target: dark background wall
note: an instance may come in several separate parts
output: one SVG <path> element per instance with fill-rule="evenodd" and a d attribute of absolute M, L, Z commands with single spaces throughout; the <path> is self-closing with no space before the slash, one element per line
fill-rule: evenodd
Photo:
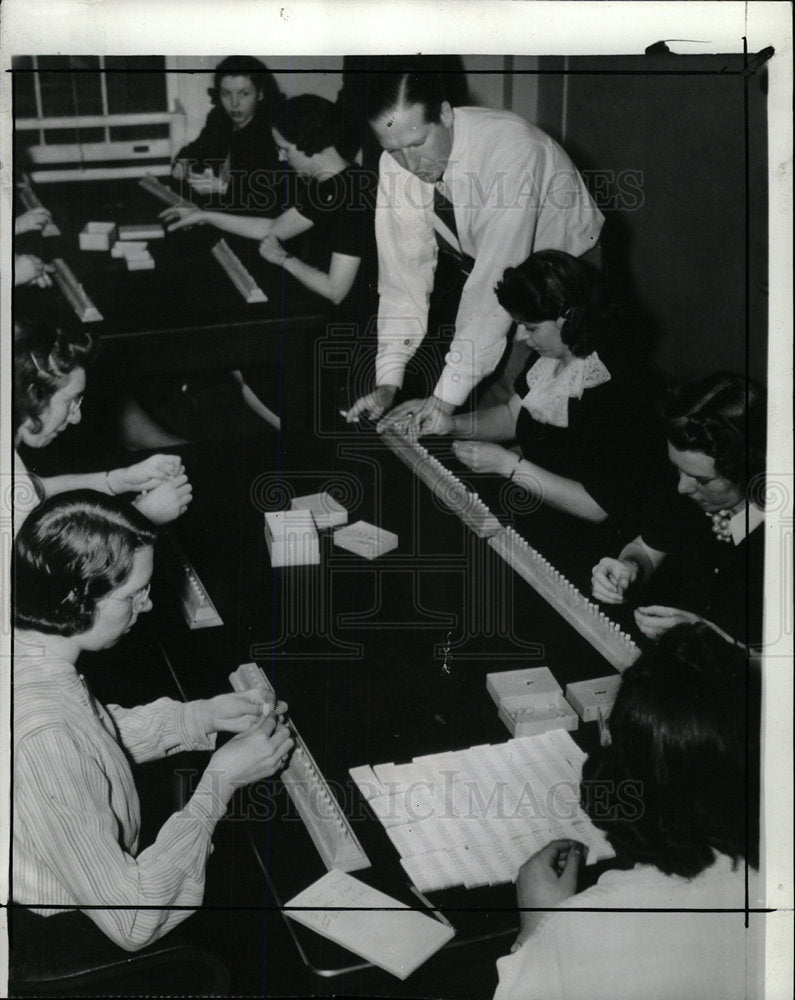
<path fill-rule="evenodd" d="M 767 210 L 766 103 L 764 67 L 744 76 L 742 56 L 661 56 L 540 59 L 536 123 L 559 140 L 585 175 L 607 218 L 604 237 L 609 266 L 619 285 L 635 296 L 639 339 L 648 344 L 651 360 L 665 375 L 686 376 L 722 369 L 744 372 L 765 383 L 767 353 Z"/>

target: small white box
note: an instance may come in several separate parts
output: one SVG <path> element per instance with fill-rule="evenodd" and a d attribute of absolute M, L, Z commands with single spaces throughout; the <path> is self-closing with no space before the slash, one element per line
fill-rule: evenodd
<path fill-rule="evenodd" d="M 562 689 L 548 667 L 541 667 L 489 673 L 486 679 L 487 690 L 498 707 L 515 708 L 535 704 L 536 700 L 554 694 L 562 694 Z"/>
<path fill-rule="evenodd" d="M 138 255 L 125 257 L 125 259 L 128 271 L 155 269 L 155 261 L 148 252 Z"/>
<path fill-rule="evenodd" d="M 271 560 L 271 565 L 275 568 L 287 566 L 309 565 L 318 564 L 320 560 L 318 537 L 310 511 L 299 510 L 297 511 L 278 511 L 265 513 L 265 537 Z"/>
<path fill-rule="evenodd" d="M 131 240 L 138 241 L 161 238 L 164 238 L 165 232 L 162 226 L 156 222 L 151 224 L 142 224 L 121 226 L 118 231 L 120 240 Z"/>
<path fill-rule="evenodd" d="M 578 726 L 578 717 L 561 692 L 544 695 L 543 699 L 539 698 L 535 704 L 512 708 L 501 706 L 498 711 L 498 715 L 508 729 L 512 736 L 517 737 L 537 735 L 553 729 L 575 730 Z"/>
<path fill-rule="evenodd" d="M 293 498 L 291 504 L 291 510 L 308 510 L 312 514 L 317 530 L 322 530 L 347 524 L 348 520 L 348 511 L 327 492 Z"/>
<path fill-rule="evenodd" d="M 602 718 L 606 719 L 610 712 L 615 701 L 622 679 L 620 674 L 616 674 L 605 677 L 567 684 L 565 695 L 567 700 L 575 709 L 583 722 L 596 721 L 601 713 Z"/>
<path fill-rule="evenodd" d="M 135 256 L 149 256 L 147 248 L 148 245 L 146 241 L 117 241 L 110 250 L 112 258 L 127 258 Z"/>
<path fill-rule="evenodd" d="M 112 222 L 88 222 L 79 235 L 79 246 L 81 250 L 96 251 L 108 251 L 115 243 L 118 236 L 116 224 Z"/>
<path fill-rule="evenodd" d="M 392 550 L 398 546 L 398 535 L 363 521 L 359 521 L 353 524 L 336 530 L 333 537 L 335 545 L 371 560 Z"/>

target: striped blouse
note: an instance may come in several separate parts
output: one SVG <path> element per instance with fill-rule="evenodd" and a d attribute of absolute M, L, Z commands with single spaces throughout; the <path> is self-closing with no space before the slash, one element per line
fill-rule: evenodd
<path fill-rule="evenodd" d="M 204 774 L 186 808 L 168 818 L 154 843 L 139 853 L 140 805 L 125 751 L 136 763 L 153 760 L 185 750 L 213 749 L 215 740 L 200 724 L 198 703 L 183 704 L 166 698 L 132 709 L 99 705 L 72 664 L 61 659 L 21 655 L 17 644 L 14 679 L 14 748 L 13 899 L 46 917 L 70 907 L 80 907 L 110 939 L 130 952 L 153 942 L 191 914 L 191 909 L 201 905 L 212 833 L 227 804 L 213 788 L 211 775 Z"/>

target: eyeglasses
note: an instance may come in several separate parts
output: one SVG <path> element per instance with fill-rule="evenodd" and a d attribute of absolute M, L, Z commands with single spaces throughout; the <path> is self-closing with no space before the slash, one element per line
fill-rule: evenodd
<path fill-rule="evenodd" d="M 125 603 L 129 602 L 132 612 L 135 613 L 140 612 L 146 604 L 149 598 L 151 584 L 148 584 L 126 597 L 120 598 L 107 595 L 107 599 Z"/>

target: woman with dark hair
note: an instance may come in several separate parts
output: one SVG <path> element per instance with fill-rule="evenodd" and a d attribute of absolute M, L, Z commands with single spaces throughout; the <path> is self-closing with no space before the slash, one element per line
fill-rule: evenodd
<path fill-rule="evenodd" d="M 758 772 L 758 719 L 746 696 L 746 666 L 742 657 L 704 625 L 677 627 L 625 672 L 608 724 L 610 741 L 585 761 L 581 786 L 582 801 L 594 824 L 605 831 L 622 868 L 606 871 L 590 889 L 575 892 L 583 848 L 574 841 L 555 841 L 532 857 L 520 870 L 516 885 L 522 926 L 512 954 L 498 962 L 500 981 L 494 1000 L 634 1000 L 640 996 L 671 1000 L 737 1000 L 758 993 L 752 988 L 756 941 L 745 929 L 746 879 L 749 875 L 750 905 L 757 906 L 754 870 L 758 868 L 757 776 Z"/>
<path fill-rule="evenodd" d="M 655 639 L 677 623 L 703 620 L 727 639 L 755 647 L 762 643 L 766 405 L 764 390 L 739 376 L 721 372 L 683 385 L 673 392 L 665 408 L 669 459 L 677 477 L 676 493 L 672 483 L 661 486 L 653 500 L 646 504 L 642 533 L 623 549 L 617 559 L 603 558 L 593 569 L 592 587 L 595 598 L 607 604 L 622 604 L 632 590 L 652 581 L 658 603 L 636 608 L 635 619 L 642 633 Z M 663 571 L 659 571 L 668 554 L 678 555 Z M 676 600 L 675 607 L 658 602 Z"/>
<path fill-rule="evenodd" d="M 215 68 L 213 87 L 209 91 L 213 106 L 199 136 L 180 151 L 174 160 L 172 175 L 179 180 L 186 179 L 192 190 L 229 210 L 252 211 L 273 215 L 278 211 L 277 186 L 278 157 L 270 128 L 281 96 L 272 74 L 261 61 L 251 56 L 229 56 Z"/>
<path fill-rule="evenodd" d="M 516 339 L 533 349 L 526 367 L 515 383 L 515 394 L 504 404 L 471 413 L 442 417 L 436 432 L 455 435 L 454 454 L 473 471 L 504 476 L 553 509 L 596 524 L 611 518 L 618 524 L 637 527 L 642 471 L 651 459 L 650 422 L 630 386 L 614 365 L 610 371 L 598 352 L 613 331 L 613 318 L 604 298 L 598 274 L 585 262 L 560 251 L 547 250 L 532 255 L 516 268 L 508 268 L 495 290 L 498 300 L 516 324 Z M 520 453 L 493 442 L 507 442 L 518 440 Z"/>
<path fill-rule="evenodd" d="M 160 217 L 170 223 L 169 231 L 208 223 L 223 231 L 260 241 L 260 254 L 267 260 L 281 267 L 312 291 L 338 305 L 349 295 L 359 272 L 363 249 L 372 237 L 376 176 L 353 166 L 339 154 L 340 124 L 337 106 L 318 96 L 306 94 L 289 99 L 276 116 L 272 131 L 279 155 L 305 184 L 303 191 L 288 210 L 275 219 L 192 210 L 177 206 L 164 211 Z M 282 243 L 311 230 L 311 261 L 292 256 Z"/>
<path fill-rule="evenodd" d="M 49 499 L 28 517 L 15 542 L 14 757 L 14 901 L 33 910 L 26 925 L 39 921 L 49 934 L 62 921 L 65 928 L 91 930 L 90 920 L 118 945 L 131 952 L 153 942 L 187 917 L 201 904 L 212 833 L 236 788 L 271 775 L 281 768 L 292 746 L 286 728 L 276 719 L 285 709 L 257 691 L 225 694 L 205 701 L 178 703 L 165 698 L 131 709 L 97 703 L 76 667 L 82 652 L 112 648 L 152 606 L 149 596 L 155 534 L 149 522 L 130 506 L 85 490 Z M 140 851 L 140 806 L 129 761 L 155 760 L 182 750 L 214 750 L 217 731 L 239 734 L 215 751 L 188 804 L 165 823 L 153 844 Z"/>
<path fill-rule="evenodd" d="M 14 326 L 14 520 L 16 532 L 29 512 L 44 498 L 73 489 L 89 489 L 112 495 L 135 493 L 134 505 L 154 523 L 166 523 L 183 514 L 192 498 L 192 489 L 178 457 L 170 455 L 154 455 L 132 466 L 91 473 L 68 474 L 44 478 L 31 475 L 19 453 L 19 447 L 44 448 L 70 426 L 79 423 L 86 384 L 86 368 L 96 357 L 97 345 L 90 335 L 82 330 L 64 331 L 42 324 L 19 321 Z"/>

